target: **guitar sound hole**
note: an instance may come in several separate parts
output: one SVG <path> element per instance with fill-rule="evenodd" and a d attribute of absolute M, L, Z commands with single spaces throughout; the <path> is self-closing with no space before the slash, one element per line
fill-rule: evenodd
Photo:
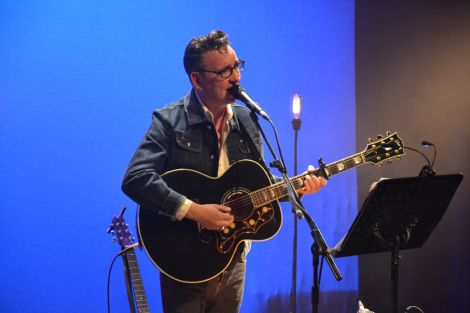
<path fill-rule="evenodd" d="M 231 190 L 224 195 L 223 200 L 223 204 L 231 208 L 231 213 L 234 217 L 235 221 L 240 221 L 249 218 L 252 214 L 254 207 L 251 199 L 249 195 L 249 191 L 239 188 L 241 189 L 237 189 Z"/>

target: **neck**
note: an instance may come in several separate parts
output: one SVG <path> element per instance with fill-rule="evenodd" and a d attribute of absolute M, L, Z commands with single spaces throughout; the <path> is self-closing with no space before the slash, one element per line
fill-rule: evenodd
<path fill-rule="evenodd" d="M 210 106 L 206 105 L 207 109 L 211 112 L 214 118 L 214 122 L 218 121 L 223 118 L 225 114 L 227 109 L 227 105 L 221 106 L 214 105 L 216 106 Z"/>
<path fill-rule="evenodd" d="M 196 91 L 196 95 L 200 103 L 204 106 L 212 113 L 215 122 L 216 121 L 220 119 L 224 116 L 224 115 L 227 109 L 228 104 L 222 105 L 219 103 L 213 103 L 209 100 L 204 98 L 204 96 L 200 94 Z"/>

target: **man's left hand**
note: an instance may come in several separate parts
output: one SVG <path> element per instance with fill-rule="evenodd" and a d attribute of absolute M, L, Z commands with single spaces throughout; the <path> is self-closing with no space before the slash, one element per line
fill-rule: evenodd
<path fill-rule="evenodd" d="M 312 194 L 318 192 L 321 188 L 327 184 L 327 180 L 326 179 L 322 177 L 318 177 L 314 175 L 306 175 L 305 178 L 304 183 L 304 187 L 297 191 L 302 194 Z M 312 173 L 315 169 L 312 165 L 309 165 L 306 173 Z"/>

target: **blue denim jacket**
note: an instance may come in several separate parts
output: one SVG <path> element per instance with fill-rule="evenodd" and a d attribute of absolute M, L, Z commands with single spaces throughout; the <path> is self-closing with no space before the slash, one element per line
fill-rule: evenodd
<path fill-rule="evenodd" d="M 160 175 L 170 170 L 180 168 L 192 169 L 213 177 L 217 176 L 219 157 L 219 152 L 217 135 L 212 122 L 207 118 L 194 92 L 192 90 L 187 96 L 179 100 L 153 112 L 153 121 L 131 160 L 122 182 L 122 191 L 141 206 L 152 209 L 174 220 L 177 209 L 181 206 L 186 197 L 169 188 Z M 250 112 L 247 108 L 237 105 L 233 105 L 234 117 L 231 122 L 230 129 L 226 142 L 228 157 L 230 164 L 242 159 L 255 159 L 257 154 L 250 151 L 250 146 L 244 137 L 239 124 L 242 123 L 258 150 L 262 154 L 262 141 L 259 131 L 250 116 Z"/>

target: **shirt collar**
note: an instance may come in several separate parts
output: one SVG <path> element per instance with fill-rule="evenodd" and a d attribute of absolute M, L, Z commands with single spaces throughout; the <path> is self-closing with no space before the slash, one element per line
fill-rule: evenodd
<path fill-rule="evenodd" d="M 214 120 L 212 112 L 207 108 L 200 97 L 196 91 L 194 91 L 196 97 L 201 105 L 204 112 L 207 118 L 213 122 Z M 226 110 L 224 120 L 225 118 L 224 123 L 229 122 L 231 122 L 233 118 L 233 113 L 232 104 L 228 104 L 226 107 Z"/>

